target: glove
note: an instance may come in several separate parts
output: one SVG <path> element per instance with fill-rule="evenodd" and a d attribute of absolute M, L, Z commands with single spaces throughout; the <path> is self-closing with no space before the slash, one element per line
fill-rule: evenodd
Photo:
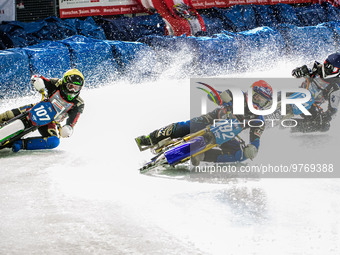
<path fill-rule="evenodd" d="M 221 95 L 219 95 L 223 103 L 227 103 L 228 105 L 229 101 L 230 103 L 232 99 L 231 97 L 227 91 L 223 91 L 223 92 L 219 94 Z"/>
<path fill-rule="evenodd" d="M 244 156 L 249 159 L 254 159 L 256 156 L 258 151 L 256 147 L 252 144 L 248 144 L 243 150 Z"/>
<path fill-rule="evenodd" d="M 322 72 L 323 65 L 316 61 L 315 61 L 311 71 L 311 76 L 319 75 L 322 79 L 323 77 L 323 70 Z"/>
<path fill-rule="evenodd" d="M 37 75 L 33 75 L 31 78 L 31 82 L 35 89 L 41 93 L 44 91 L 45 87 L 45 85 L 43 79 L 41 78 Z"/>
<path fill-rule="evenodd" d="M 69 125 L 65 125 L 61 128 L 60 133 L 61 137 L 66 138 L 67 138 L 71 136 L 73 132 L 73 128 Z"/>
<path fill-rule="evenodd" d="M 306 76 L 310 76 L 310 72 L 306 65 L 302 65 L 304 66 L 296 68 L 292 71 L 292 76 L 296 77 L 297 78 L 305 77 Z"/>

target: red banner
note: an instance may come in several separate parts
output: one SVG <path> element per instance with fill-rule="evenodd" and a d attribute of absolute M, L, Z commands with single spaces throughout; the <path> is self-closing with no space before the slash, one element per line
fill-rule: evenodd
<path fill-rule="evenodd" d="M 224 8 L 233 6 L 234 5 L 246 5 L 250 4 L 263 5 L 275 4 L 280 3 L 292 4 L 297 3 L 310 3 L 313 1 L 311 0 L 192 0 L 193 4 L 193 6 L 197 9 L 206 9 L 214 7 Z M 336 1 L 340 1 L 340 0 L 334 0 Z"/>
<path fill-rule="evenodd" d="M 117 6 L 95 7 L 88 7 L 76 8 L 60 9 L 60 18 L 66 18 L 79 17 L 90 16 L 111 15 L 128 14 L 139 13 L 143 12 L 143 8 L 140 7 L 142 6 L 135 4 L 137 5 L 123 5 Z"/>
<path fill-rule="evenodd" d="M 66 18 L 79 17 L 90 16 L 111 15 L 126 14 L 139 13 L 143 12 L 142 6 L 135 0 L 59 0 L 60 12 L 60 18 Z"/>
<path fill-rule="evenodd" d="M 132 14 L 145 12 L 145 10 L 140 3 L 136 0 L 59 0 L 60 12 L 60 17 L 65 18 L 106 15 Z M 235 5 L 261 4 L 265 5 L 270 4 L 287 3 L 285 4 L 308 3 L 314 2 L 317 0 L 192 0 L 193 7 L 196 9 L 206 9 L 214 7 L 223 8 L 229 7 Z M 340 0 L 331 0 L 334 5 L 338 4 Z"/>

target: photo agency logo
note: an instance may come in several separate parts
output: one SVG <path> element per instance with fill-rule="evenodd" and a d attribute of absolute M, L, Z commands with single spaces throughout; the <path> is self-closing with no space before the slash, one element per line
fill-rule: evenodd
<path fill-rule="evenodd" d="M 225 86 L 217 88 L 205 82 L 197 82 L 197 89 L 206 93 L 201 93 L 195 100 L 199 99 L 201 111 L 199 115 L 207 114 L 207 106 L 209 101 L 213 102 L 214 106 L 223 109 L 225 114 L 213 120 L 213 126 L 229 123 L 231 127 L 234 124 L 246 126 L 255 127 L 266 125 L 275 126 L 279 123 L 282 127 L 289 128 L 297 126 L 298 122 L 293 117 L 302 114 L 306 116 L 310 116 L 309 108 L 314 103 L 314 99 L 310 91 L 303 88 L 278 89 L 272 88 L 265 80 L 259 80 L 252 83 L 250 87 L 245 91 L 240 88 L 235 86 Z M 250 120 L 231 117 L 230 114 L 238 116 L 245 116 L 245 112 L 256 115 L 263 116 L 264 119 Z"/>
<path fill-rule="evenodd" d="M 323 134 L 330 126 L 329 122 L 324 121 L 319 115 L 327 108 L 327 103 L 324 99 L 322 91 L 318 94 L 313 91 L 313 79 L 308 84 L 307 79 L 277 78 L 260 79 L 248 78 L 192 78 L 190 82 L 190 133 L 200 135 L 203 127 L 205 131 L 203 137 L 206 143 L 202 150 L 197 152 L 194 142 L 191 147 L 193 161 L 191 178 L 202 178 L 275 177 L 318 177 L 335 177 L 339 178 L 337 149 L 338 143 L 333 141 L 338 140 L 338 133 L 334 135 L 336 139 L 323 140 L 328 145 L 324 151 L 320 152 L 319 147 L 321 137 L 309 133 Z M 307 142 L 316 146 L 304 146 Z M 271 128 L 271 132 L 266 132 L 266 128 Z M 289 132 L 281 132 L 283 129 Z M 261 156 L 257 157 L 258 151 Z"/>

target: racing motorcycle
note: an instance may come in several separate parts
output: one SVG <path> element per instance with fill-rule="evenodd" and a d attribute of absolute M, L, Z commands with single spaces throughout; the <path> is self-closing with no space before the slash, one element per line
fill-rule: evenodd
<path fill-rule="evenodd" d="M 59 91 L 56 91 L 51 97 L 47 98 L 46 92 L 42 92 L 42 100 L 36 104 L 30 109 L 19 115 L 0 125 L 0 150 L 4 148 L 9 147 L 16 141 L 28 134 L 35 131 L 40 127 L 46 125 L 50 123 L 56 123 L 59 130 L 60 128 L 59 123 L 65 118 L 67 113 L 72 107 L 73 103 L 68 102 L 62 98 Z"/>
<path fill-rule="evenodd" d="M 228 141 L 234 138 L 239 140 L 242 150 L 244 147 L 244 142 L 238 135 L 242 130 L 236 117 L 230 113 L 228 119 L 215 123 L 214 126 L 209 126 L 204 129 L 192 134 L 190 134 L 182 138 L 172 139 L 168 138 L 161 141 L 156 145 L 143 147 L 138 147 L 141 151 L 149 149 L 155 156 L 140 169 L 141 173 L 158 166 L 175 166 L 190 160 L 193 165 L 198 165 L 200 162 L 200 157 L 203 153 Z M 276 111 L 269 115 L 263 116 L 265 121 L 289 119 L 290 118 L 302 115 L 302 111 L 295 105 L 288 105 L 287 114 L 283 116 L 281 113 L 281 102 L 279 98 Z M 312 88 L 314 88 L 313 81 L 311 78 L 306 78 L 307 87 L 305 87 L 311 94 L 310 100 L 302 105 L 308 110 L 312 107 L 316 107 L 318 102 L 315 92 Z M 306 94 L 299 92 L 289 94 L 287 99 L 304 98 Z M 318 107 L 316 108 L 320 111 L 323 111 Z M 223 92 L 218 91 L 218 95 Z M 210 96 L 208 100 L 212 100 Z M 296 121 L 300 124 L 299 120 Z"/>
<path fill-rule="evenodd" d="M 197 132 L 188 135 L 182 138 L 170 139 L 172 138 L 167 138 L 161 141 L 157 144 L 153 146 L 140 147 L 138 148 L 142 151 L 149 149 L 155 156 L 140 169 L 141 172 L 145 172 L 153 168 L 160 166 L 175 166 L 189 161 L 195 166 L 199 165 L 201 157 L 200 157 L 203 153 L 232 139 L 237 139 L 241 142 L 243 150 L 244 145 L 244 141 L 237 135 L 244 129 L 236 118 L 236 117 L 230 114 L 233 117 L 223 120 L 221 120 Z"/>

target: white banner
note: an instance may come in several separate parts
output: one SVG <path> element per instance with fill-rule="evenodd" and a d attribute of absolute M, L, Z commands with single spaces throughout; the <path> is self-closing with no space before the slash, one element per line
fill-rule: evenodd
<path fill-rule="evenodd" d="M 3 21 L 14 21 L 15 19 L 15 0 L 1 0 L 0 3 L 0 22 Z"/>
<path fill-rule="evenodd" d="M 95 7 L 101 6 L 101 0 L 59 0 L 59 5 L 60 9 L 74 8 Z"/>

